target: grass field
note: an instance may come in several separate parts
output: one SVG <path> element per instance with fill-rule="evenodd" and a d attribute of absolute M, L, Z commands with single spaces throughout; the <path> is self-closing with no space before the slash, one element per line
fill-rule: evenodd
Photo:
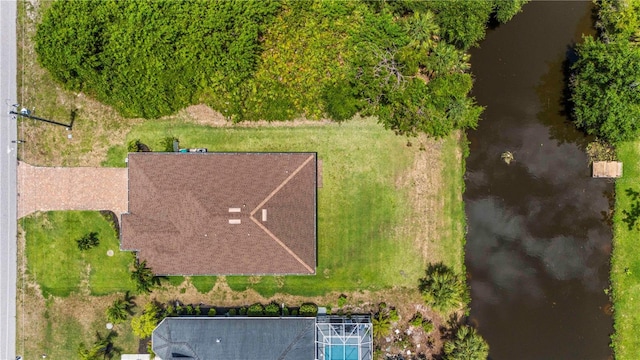
<path fill-rule="evenodd" d="M 638 254 L 638 238 L 640 234 L 640 228 L 637 224 L 631 231 L 623 220 L 626 216 L 623 211 L 631 211 L 631 207 L 636 201 L 626 193 L 627 190 L 640 191 L 640 142 L 628 142 L 617 146 L 618 158 L 624 165 L 624 176 L 616 181 L 616 201 L 614 219 L 614 234 L 611 264 L 611 274 L 612 294 L 614 305 L 614 326 L 615 332 L 612 338 L 612 344 L 616 359 L 623 360 L 630 360 L 637 359 L 640 352 L 640 315 L 637 304 L 640 297 L 640 258 Z"/>
<path fill-rule="evenodd" d="M 135 285 L 130 278 L 129 268 L 133 259 L 132 253 L 119 251 L 119 241 L 111 222 L 98 212 L 84 211 L 36 213 L 19 221 L 24 235 L 24 247 L 20 250 L 26 257 L 26 274 L 20 281 L 23 295 L 19 297 L 18 338 L 18 349 L 24 358 L 37 358 L 44 352 L 51 358 L 67 359 L 76 358 L 79 342 L 89 345 L 95 340 L 96 331 L 106 335 L 106 319 L 105 310 L 111 302 L 125 291 L 135 291 Z M 127 323 L 118 325 L 114 329 L 119 333 L 115 344 L 129 352 L 137 350 L 137 342 Z M 81 251 L 77 248 L 76 239 L 89 232 L 98 232 L 100 244 L 92 249 Z M 115 252 L 111 257 L 106 254 L 109 249 Z"/>
<path fill-rule="evenodd" d="M 68 211 L 66 212 L 51 212 L 33 215 L 22 220 L 22 225 L 26 235 L 26 245 L 27 267 L 29 275 L 37 281 L 45 297 L 51 295 L 63 297 L 82 290 L 85 285 L 92 295 L 102 295 L 135 289 L 135 284 L 130 278 L 129 268 L 133 260 L 132 252 L 119 252 L 119 240 L 112 225 L 98 212 Z M 97 232 L 100 242 L 98 246 L 88 250 L 80 251 L 75 240 L 90 232 Z M 107 250 L 114 250 L 114 256 L 107 256 Z"/>

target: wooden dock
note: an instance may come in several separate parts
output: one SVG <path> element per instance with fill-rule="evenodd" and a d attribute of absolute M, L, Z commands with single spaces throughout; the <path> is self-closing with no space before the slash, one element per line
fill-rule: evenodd
<path fill-rule="evenodd" d="M 623 163 L 614 161 L 593 161 L 592 178 L 618 178 L 622 176 L 623 172 Z"/>

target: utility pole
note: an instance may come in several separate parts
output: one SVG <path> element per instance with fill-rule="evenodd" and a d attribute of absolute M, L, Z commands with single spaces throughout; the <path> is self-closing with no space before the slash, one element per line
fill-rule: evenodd
<path fill-rule="evenodd" d="M 10 114 L 20 116 L 52 124 L 65 127 L 67 130 L 71 130 L 73 125 L 73 120 L 68 124 L 66 124 L 51 120 L 34 116 L 31 113 L 28 109 L 24 108 L 19 112 L 13 111 L 13 110 L 8 113 Z"/>

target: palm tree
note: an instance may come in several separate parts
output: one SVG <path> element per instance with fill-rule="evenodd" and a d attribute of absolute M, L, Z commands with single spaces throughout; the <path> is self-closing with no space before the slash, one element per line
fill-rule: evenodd
<path fill-rule="evenodd" d="M 134 263 L 134 269 L 131 274 L 131 278 L 136 282 L 138 292 L 150 293 L 153 288 L 160 285 L 160 279 L 154 275 L 151 269 L 146 266 L 146 260 L 141 262 L 137 259 Z"/>
<path fill-rule="evenodd" d="M 463 325 L 457 329 L 452 339 L 445 341 L 443 348 L 445 353 L 444 358 L 446 360 L 488 359 L 489 347 L 485 340 L 477 333 L 475 329 L 467 325 Z"/>
<path fill-rule="evenodd" d="M 426 66 L 430 73 L 430 77 L 438 75 L 457 73 L 462 73 L 470 69 L 469 55 L 449 44 L 444 42 L 439 42 L 434 46 L 432 51 L 428 58 Z"/>
<path fill-rule="evenodd" d="M 126 320 L 128 316 L 133 314 L 132 310 L 135 306 L 135 303 L 132 301 L 136 298 L 131 295 L 129 291 L 127 291 L 122 299 L 116 299 L 111 306 L 107 309 L 106 313 L 108 321 L 117 324 L 122 322 Z"/>
<path fill-rule="evenodd" d="M 437 42 L 440 29 L 436 21 L 434 14 L 430 11 L 424 12 L 415 12 L 405 23 L 405 29 L 411 39 L 410 44 L 411 47 L 419 51 L 429 52 L 434 47 Z"/>
<path fill-rule="evenodd" d="M 383 311 L 379 310 L 377 314 L 372 318 L 373 338 L 378 339 L 389 335 L 391 329 L 391 325 L 389 317 L 384 315 Z"/>
<path fill-rule="evenodd" d="M 91 360 L 110 359 L 121 354 L 122 350 L 114 345 L 113 339 L 117 336 L 117 332 L 111 331 L 104 338 L 100 333 L 96 332 L 96 341 L 91 348 L 87 349 L 83 342 L 80 344 L 78 350 L 78 355 L 81 360 Z"/>
<path fill-rule="evenodd" d="M 457 274 L 450 268 L 440 263 L 436 264 L 430 264 L 426 271 L 426 276 L 420 280 L 419 288 L 427 304 L 439 311 L 445 313 L 456 309 L 464 302 L 467 296 L 467 291 L 466 284 L 462 276 Z"/>
<path fill-rule="evenodd" d="M 79 239 L 76 240 L 78 248 L 80 251 L 88 250 L 99 245 L 100 240 L 99 242 L 98 233 L 96 232 L 91 232 L 84 235 Z"/>

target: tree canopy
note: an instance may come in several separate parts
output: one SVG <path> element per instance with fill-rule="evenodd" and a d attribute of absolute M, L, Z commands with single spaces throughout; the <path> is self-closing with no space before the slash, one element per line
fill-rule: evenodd
<path fill-rule="evenodd" d="M 506 21 L 519 11 L 524 0 L 477 1 L 473 0 L 394 1 L 270 0 L 163 1 L 141 0 L 125 1 L 106 0 L 94 2 L 55 1 L 44 13 L 35 37 L 38 60 L 67 89 L 84 92 L 115 108 L 124 116 L 153 118 L 169 114 L 191 104 L 204 102 L 234 121 L 253 120 L 287 120 L 300 116 L 315 119 L 327 116 L 338 121 L 348 120 L 356 113 L 376 115 L 384 126 L 401 134 L 412 135 L 421 132 L 438 137 L 457 129 L 474 127 L 482 110 L 469 95 L 472 82 L 466 50 L 483 39 L 488 20 Z"/>
<path fill-rule="evenodd" d="M 573 73 L 570 84 L 573 109 L 572 113 L 575 125 L 586 132 L 613 143 L 636 138 L 640 133 L 640 47 L 636 36 L 640 5 L 640 1 L 630 1 L 600 0 L 599 22 L 601 31 L 599 38 L 589 36 L 585 37 L 583 43 L 576 46 L 578 59 L 572 66 Z"/>

